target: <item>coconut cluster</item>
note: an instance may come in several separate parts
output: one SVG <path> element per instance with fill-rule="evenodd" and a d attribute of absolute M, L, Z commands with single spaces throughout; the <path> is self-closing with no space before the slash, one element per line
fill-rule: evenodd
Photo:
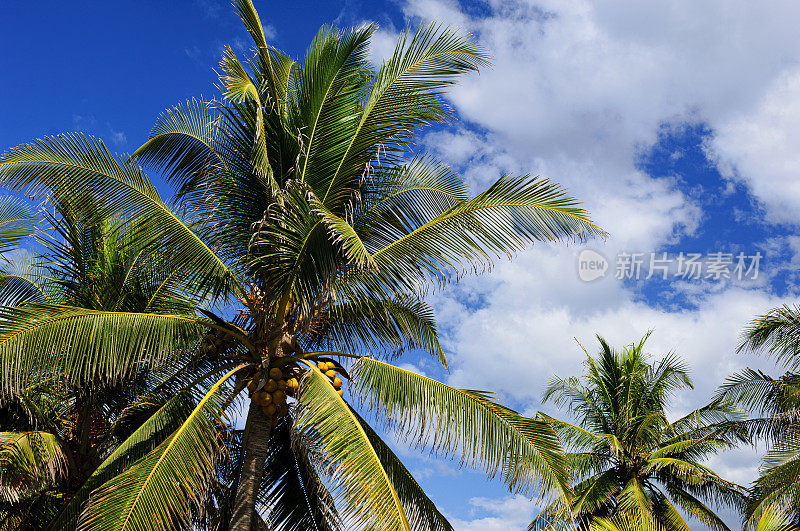
<path fill-rule="evenodd" d="M 326 362 L 322 361 L 317 364 L 320 371 L 324 373 L 326 377 L 330 380 L 332 385 L 340 397 L 342 397 L 344 392 L 342 388 L 343 382 L 339 377 L 335 369 L 336 367 L 333 362 Z"/>
<path fill-rule="evenodd" d="M 278 418 L 285 416 L 288 412 L 287 397 L 291 395 L 298 389 L 299 385 L 298 380 L 294 377 L 286 379 L 281 369 L 274 367 L 269 370 L 268 377 L 264 380 L 262 371 L 257 371 L 248 383 L 248 388 L 251 394 L 252 401 L 261 407 L 263 412 L 267 415 L 273 418 L 273 422 L 276 422 Z"/>

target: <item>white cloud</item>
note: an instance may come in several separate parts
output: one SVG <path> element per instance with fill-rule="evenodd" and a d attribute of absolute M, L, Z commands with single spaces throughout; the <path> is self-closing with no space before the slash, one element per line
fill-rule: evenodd
<path fill-rule="evenodd" d="M 708 147 L 726 176 L 744 181 L 758 198 L 764 202 L 771 219 L 779 222 L 798 223 L 797 208 L 800 204 L 800 116 L 800 68 L 785 72 L 777 77 L 759 102 L 753 109 L 737 115 L 718 125 Z"/>
<path fill-rule="evenodd" d="M 470 511 L 475 517 L 469 521 L 460 519 L 450 519 L 451 524 L 457 531 L 508 531 L 514 529 L 525 529 L 533 519 L 537 511 L 534 503 L 520 494 L 500 499 L 493 499 L 477 497 L 469 499 Z"/>

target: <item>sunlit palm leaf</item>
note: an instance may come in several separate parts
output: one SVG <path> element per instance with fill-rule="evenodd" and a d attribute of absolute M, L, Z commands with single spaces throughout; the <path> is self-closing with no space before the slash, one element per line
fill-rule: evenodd
<path fill-rule="evenodd" d="M 172 360 L 203 334 L 199 319 L 191 316 L 105 312 L 65 306 L 29 305 L 21 308 L 0 308 L 0 394 L 7 396 L 18 392 L 26 385 L 27 379 L 35 370 L 40 378 L 55 374 L 73 384 L 90 385 L 98 379 L 113 382 L 132 373 L 144 362 L 157 365 L 168 360 Z"/>
<path fill-rule="evenodd" d="M 116 160 L 101 141 L 77 133 L 55 137 L 48 137 L 31 144 L 16 147 L 0 156 L 0 185 L 37 197 L 51 194 L 57 202 L 73 204 L 76 208 L 99 209 L 106 214 L 142 219 L 139 235 L 144 245 L 157 243 L 171 248 L 174 266 L 182 268 L 217 290 L 230 289 L 235 283 L 235 278 L 218 256 L 162 201 L 156 190 L 138 166 L 132 162 Z"/>
<path fill-rule="evenodd" d="M 191 506 L 213 474 L 217 453 L 221 450 L 218 427 L 223 422 L 224 386 L 242 367 L 237 367 L 218 380 L 177 430 L 162 443 L 133 466 L 98 489 L 81 516 L 78 528 L 82 530 L 105 531 L 149 530 L 190 528 L 188 517 Z"/>
<path fill-rule="evenodd" d="M 351 373 L 363 402 L 391 421 L 413 441 L 429 446 L 439 454 L 459 457 L 463 463 L 482 468 L 492 476 L 500 472 L 513 490 L 527 492 L 538 491 L 540 496 L 568 496 L 569 489 L 567 476 L 564 470 L 564 458 L 555 433 L 547 423 L 523 417 L 511 410 L 492 402 L 483 393 L 456 389 L 416 373 L 376 360 L 365 357 L 359 360 Z"/>
<path fill-rule="evenodd" d="M 301 391 L 299 416 L 295 423 L 305 438 L 318 442 L 321 451 L 328 456 L 332 464 L 330 472 L 333 494 L 345 522 L 350 522 L 358 528 L 380 531 L 399 530 L 410 531 L 410 526 L 401 501 L 376 450 L 372 445 L 359 420 L 347 404 L 336 393 L 330 382 L 317 368 L 312 366 L 306 375 Z"/>
<path fill-rule="evenodd" d="M 55 434 L 39 431 L 29 431 L 25 432 L 0 432 L 0 502 L 13 503 L 37 494 L 42 490 L 51 486 L 65 476 L 69 465 L 67 455 L 62 447 L 62 443 Z"/>
<path fill-rule="evenodd" d="M 6 196 L 0 197 L 0 253 L 4 253 L 13 249 L 23 240 L 33 233 L 37 219 L 32 210 L 28 205 L 21 200 Z"/>

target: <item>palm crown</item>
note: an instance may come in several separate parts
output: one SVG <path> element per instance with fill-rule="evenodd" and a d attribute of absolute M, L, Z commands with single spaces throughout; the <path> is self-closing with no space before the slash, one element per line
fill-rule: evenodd
<path fill-rule="evenodd" d="M 545 509 L 531 525 L 532 530 L 575 518 L 580 528 L 589 528 L 593 520 L 623 514 L 637 522 L 666 529 L 691 529 L 680 514 L 679 508 L 714 529 L 728 529 L 706 502 L 737 503 L 741 501 L 742 489 L 723 479 L 702 463 L 703 459 L 735 443 L 740 436 L 735 414 L 724 402 L 715 402 L 670 423 L 666 411 L 671 395 L 678 389 L 692 385 L 685 366 L 674 354 L 651 364 L 643 350 L 646 338 L 617 352 L 598 336 L 601 348 L 597 358 L 587 355 L 585 377 L 553 378 L 545 393 L 545 399 L 553 399 L 557 405 L 566 405 L 579 421 L 577 425 L 540 415 L 555 427 L 568 449 L 567 460 L 575 474 L 574 496 L 568 504 L 558 500 Z"/>
<path fill-rule="evenodd" d="M 162 433 L 169 411 L 160 408 L 131 435 L 134 441 L 157 440 L 147 454 L 123 457 L 130 466 L 95 489 L 79 520 L 84 529 L 171 528 L 212 504 L 222 516 L 219 526 L 249 530 L 263 517 L 279 528 L 449 529 L 449 525 L 397 458 L 343 396 L 342 380 L 349 380 L 350 397 L 389 426 L 435 451 L 502 476 L 513 489 L 567 495 L 568 484 L 556 435 L 546 422 L 525 418 L 476 391 L 459 390 L 389 363 L 406 349 L 420 349 L 447 365 L 425 291 L 468 271 L 478 271 L 536 241 L 559 241 L 602 233 L 562 189 L 545 179 L 507 176 L 473 197 L 458 174 L 428 155 L 412 153 L 412 141 L 420 128 L 450 116 L 441 94 L 460 75 L 484 65 L 487 57 L 468 35 L 432 25 L 401 36 L 393 54 L 376 69 L 367 61 L 372 25 L 348 31 L 322 28 L 300 64 L 268 45 L 251 1 L 237 0 L 235 8 L 254 41 L 255 51 L 243 62 L 228 48 L 221 61 L 223 101 L 192 101 L 164 113 L 148 141 L 127 160 L 112 156 L 100 141 L 78 135 L 49 138 L 12 149 L 0 158 L 0 184 L 121 220 L 147 250 L 159 249 L 169 263 L 160 285 L 195 303 L 200 310 L 142 313 L 123 308 L 93 310 L 63 305 L 18 306 L 7 310 L 0 334 L 3 394 L 19 393 L 30 370 L 49 371 L 73 385 L 120 381 L 142 365 L 157 367 L 194 356 L 217 363 L 215 376 L 176 429 Z M 172 205 L 163 201 L 139 164 L 161 171 L 178 188 Z M 238 397 L 250 397 L 246 425 L 242 431 L 224 429 L 225 412 L 236 407 Z"/>
<path fill-rule="evenodd" d="M 772 310 L 766 314 L 755 318 L 745 332 L 739 351 L 765 352 L 786 366 L 787 371 L 777 379 L 757 370 L 747 369 L 729 377 L 720 389 L 720 397 L 737 403 L 757 415 L 741 423 L 753 439 L 765 439 L 770 447 L 764 459 L 760 476 L 750 488 L 745 513 L 748 523 L 753 524 L 766 512 L 777 506 L 791 509 L 790 516 L 796 525 L 800 520 L 800 487 L 796 481 L 800 471 L 800 437 L 797 430 L 800 407 L 800 376 L 797 372 L 800 348 L 800 337 L 798 326 L 800 322 L 800 307 L 786 305 Z"/>

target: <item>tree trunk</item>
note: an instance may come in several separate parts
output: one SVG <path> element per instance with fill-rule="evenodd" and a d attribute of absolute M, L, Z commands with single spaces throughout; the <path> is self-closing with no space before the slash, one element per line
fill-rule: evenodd
<path fill-rule="evenodd" d="M 239 478 L 239 483 L 236 495 L 231 522 L 229 527 L 230 531 L 250 531 L 254 529 L 255 501 L 262 480 L 268 448 L 267 442 L 271 429 L 272 418 L 268 416 L 262 411 L 260 406 L 251 401 L 248 414 L 245 447 L 245 453 Z"/>

